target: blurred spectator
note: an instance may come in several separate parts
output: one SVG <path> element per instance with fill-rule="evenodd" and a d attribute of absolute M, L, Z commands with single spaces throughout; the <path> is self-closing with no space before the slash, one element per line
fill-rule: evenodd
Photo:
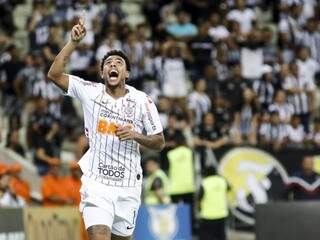
<path fill-rule="evenodd" d="M 80 167 L 76 161 L 71 161 L 69 164 L 69 169 L 70 173 L 62 179 L 63 184 L 66 189 L 68 197 L 68 199 L 71 199 L 73 205 L 78 206 L 80 203 L 81 197 L 80 195 L 81 181 L 80 179 L 82 174 L 80 168 Z"/>
<path fill-rule="evenodd" d="M 68 11 L 72 5 L 73 0 L 55 0 L 55 10 L 53 16 L 55 22 L 60 24 L 65 25 L 67 24 L 67 15 Z"/>
<path fill-rule="evenodd" d="M 221 129 L 217 128 L 214 115 L 210 112 L 208 112 L 203 115 L 201 123 L 196 129 L 195 140 L 194 144 L 197 150 L 200 154 L 201 168 L 203 170 L 208 166 L 212 166 L 217 164 L 215 156 L 213 150 L 218 148 L 226 144 L 229 140 L 227 136 L 222 135 Z"/>
<path fill-rule="evenodd" d="M 117 34 L 114 32 L 107 32 L 104 39 L 100 44 L 97 49 L 95 57 L 99 67 L 100 63 L 100 62 L 106 53 L 111 50 L 114 49 L 120 50 L 121 48 L 121 43 L 117 37 Z"/>
<path fill-rule="evenodd" d="M 306 134 L 304 130 L 302 123 L 301 125 L 301 120 L 299 116 L 295 114 L 294 114 L 291 119 L 291 123 L 288 125 L 287 130 L 287 136 L 286 145 L 290 147 L 297 148 L 302 148 L 304 143 L 306 139 Z"/>
<path fill-rule="evenodd" d="M 292 105 L 286 102 L 286 93 L 282 90 L 278 90 L 275 95 L 274 101 L 275 102 L 271 104 L 268 109 L 270 112 L 277 111 L 279 114 L 280 121 L 283 123 L 289 123 L 292 115 L 294 114 L 294 110 Z"/>
<path fill-rule="evenodd" d="M 48 112 L 47 107 L 47 103 L 45 99 L 39 97 L 36 101 L 36 107 L 35 111 L 31 114 L 28 126 L 27 133 L 27 138 L 29 147 L 34 151 L 34 162 L 38 169 L 39 174 L 42 175 L 46 174 L 50 162 L 52 158 L 59 157 L 62 138 L 61 127 L 59 122 Z"/>
<path fill-rule="evenodd" d="M 289 13 L 285 16 L 283 16 L 279 22 L 278 27 L 280 33 L 283 34 L 287 34 L 287 37 L 288 35 L 290 41 L 295 43 L 295 38 L 298 32 L 301 31 L 302 27 L 303 26 L 305 22 L 305 18 L 301 15 L 302 9 L 301 5 L 295 3 L 291 5 L 289 9 Z"/>
<path fill-rule="evenodd" d="M 47 43 L 50 32 L 50 27 L 53 22 L 53 20 L 48 4 L 43 0 L 35 0 L 33 3 L 32 16 L 28 19 L 27 26 L 27 30 L 29 34 L 29 49 L 32 51 L 37 50 L 41 50 L 42 47 Z"/>
<path fill-rule="evenodd" d="M 258 99 L 258 102 L 262 109 L 267 110 L 269 106 L 272 102 L 274 96 L 275 88 L 273 84 L 273 78 L 272 67 L 269 65 L 263 65 L 261 71 L 262 69 L 262 77 L 259 79 L 254 81 L 253 86 L 253 90 Z"/>
<path fill-rule="evenodd" d="M 286 33 L 279 33 L 278 46 L 278 53 L 280 62 L 283 63 L 288 64 L 293 61 L 295 56 L 294 47 L 294 43 L 290 41 L 290 34 Z"/>
<path fill-rule="evenodd" d="M 228 37 L 229 36 L 229 32 L 225 25 L 223 25 L 219 13 L 215 12 L 213 12 L 210 16 L 209 21 L 210 19 L 210 27 L 208 33 L 214 42 L 217 42 L 222 41 Z"/>
<path fill-rule="evenodd" d="M 254 95 L 251 89 L 248 88 L 243 91 L 243 99 L 238 105 L 235 110 L 234 118 L 234 122 L 231 130 L 232 138 L 236 144 L 244 144 L 246 143 L 254 145 L 257 143 L 256 137 L 257 125 L 258 109 L 255 102 Z"/>
<path fill-rule="evenodd" d="M 144 63 L 145 55 L 144 49 L 141 44 L 137 39 L 136 33 L 134 32 L 130 32 L 124 44 L 123 45 L 123 50 L 128 57 L 130 62 L 130 85 L 131 85 L 140 90 L 142 89 L 144 78 L 143 80 L 144 73 L 145 61 Z"/>
<path fill-rule="evenodd" d="M 77 22 L 80 16 L 84 17 L 85 22 L 86 26 L 86 35 L 82 42 L 84 44 L 89 46 L 87 47 L 91 47 L 94 43 L 94 36 L 96 29 L 94 29 L 101 25 L 98 22 L 98 16 L 99 10 L 98 6 L 94 4 L 91 0 L 82 0 L 78 1 L 75 1 L 72 6 L 67 13 L 67 20 L 71 23 L 70 26 L 73 26 L 75 22 Z M 85 14 L 83 11 L 85 8 Z"/>
<path fill-rule="evenodd" d="M 4 30 L 4 32 L 10 36 L 12 36 L 14 33 L 16 29 L 13 18 L 13 11 L 16 4 L 20 2 L 20 3 L 23 1 L 14 1 L 4 0 L 0 2 L 0 17 L 1 15 L 0 22 L 0 28 Z"/>
<path fill-rule="evenodd" d="M 12 190 L 10 185 L 11 177 L 10 173 L 9 168 L 6 164 L 0 163 L 0 207 L 20 208 L 25 206 L 25 202 L 22 197 L 16 195 L 16 193 Z"/>
<path fill-rule="evenodd" d="M 215 119 L 216 124 L 215 124 L 217 128 L 219 128 L 221 133 L 224 135 L 229 135 L 230 126 L 231 126 L 233 118 L 233 113 L 230 105 L 223 97 L 219 96 L 218 96 L 214 99 L 214 103 L 212 111 L 216 120 Z"/>
<path fill-rule="evenodd" d="M 292 62 L 290 65 L 290 74 L 284 79 L 283 88 L 286 90 L 288 98 L 288 102 L 293 105 L 294 109 L 294 113 L 299 115 L 305 131 L 308 133 L 309 131 L 309 123 L 310 115 L 313 110 L 315 105 L 314 101 L 315 91 L 315 84 L 312 80 L 301 76 L 300 71 L 296 63 Z"/>
<path fill-rule="evenodd" d="M 158 74 L 158 78 L 160 82 L 163 95 L 172 99 L 177 100 L 180 108 L 185 109 L 185 99 L 187 95 L 188 91 L 187 76 L 186 68 L 184 60 L 191 61 L 191 57 L 189 52 L 185 44 L 180 44 L 174 41 L 168 41 L 163 44 L 163 50 L 164 56 L 155 59 L 155 64 L 156 70 Z M 178 87 L 171 87 L 173 86 L 180 86 Z"/>
<path fill-rule="evenodd" d="M 243 77 L 252 81 L 257 79 L 261 77 L 262 73 L 263 60 L 263 44 L 261 36 L 261 32 L 257 30 L 252 30 L 248 35 L 246 40 L 242 42 L 241 43 L 241 69 L 242 75 Z"/>
<path fill-rule="evenodd" d="M 220 94 L 222 95 L 232 109 L 234 111 L 239 103 L 242 99 L 244 90 L 251 87 L 250 83 L 242 77 L 241 68 L 239 64 L 237 64 L 232 67 L 231 72 L 231 73 L 228 79 L 222 83 L 220 88 L 221 90 Z"/>
<path fill-rule="evenodd" d="M 51 82 L 49 78 L 45 75 L 44 74 L 43 78 L 38 81 L 34 83 L 33 90 L 33 96 L 37 97 L 40 96 L 44 98 L 47 102 L 48 106 L 48 112 L 54 116 L 55 118 L 60 119 L 61 117 L 61 104 L 63 96 L 62 97 L 61 91 L 55 84 Z"/>
<path fill-rule="evenodd" d="M 315 74 L 320 71 L 320 66 L 318 62 L 315 59 L 311 58 L 310 53 L 309 47 L 300 47 L 298 50 L 298 54 L 297 65 L 299 70 L 299 74 L 302 79 L 306 82 L 315 84 Z"/>
<path fill-rule="evenodd" d="M 177 14 L 177 21 L 178 22 L 169 24 L 166 29 L 168 33 L 175 37 L 178 40 L 188 40 L 192 37 L 196 35 L 198 31 L 196 26 L 192 23 L 190 21 L 190 17 L 188 13 L 184 10 L 183 9 L 179 9 L 176 14 Z"/>
<path fill-rule="evenodd" d="M 205 21 L 204 21 L 199 24 L 199 30 L 197 35 L 192 38 L 189 42 L 189 47 L 193 56 L 194 60 L 194 65 L 193 63 L 194 71 L 198 70 L 197 69 L 201 70 L 204 65 L 210 64 L 212 60 L 211 60 L 213 49 L 214 51 L 214 46 L 212 42 L 212 40 L 208 33 L 209 27 L 210 27 L 209 22 Z"/>
<path fill-rule="evenodd" d="M 273 42 L 273 38 L 274 38 L 273 34 L 274 34 L 271 28 L 266 27 L 264 28 L 263 28 L 261 33 L 262 35 L 262 41 L 264 42 L 263 51 L 263 58 L 264 64 L 266 64 L 272 66 L 276 63 L 278 55 L 277 49 Z"/>
<path fill-rule="evenodd" d="M 215 67 L 211 64 L 209 64 L 202 67 L 202 73 L 201 75 L 206 82 L 206 92 L 210 97 L 211 99 L 218 95 L 219 94 L 221 94 L 220 89 L 220 84 L 217 77 L 217 73 Z"/>
<path fill-rule="evenodd" d="M 178 134 L 179 134 L 179 130 L 177 128 L 177 118 L 175 114 L 173 113 L 169 114 L 168 117 L 167 125 L 164 129 L 163 134 L 164 132 L 165 142 L 165 146 L 163 150 L 162 150 L 160 154 L 161 158 L 161 162 L 160 163 L 161 169 L 167 172 L 169 168 L 168 156 L 167 155 L 168 151 L 169 151 L 176 147 L 177 145 L 176 139 Z"/>
<path fill-rule="evenodd" d="M 61 178 L 61 164 L 60 160 L 56 159 L 52 159 L 52 161 L 50 161 L 49 171 L 46 175 L 42 177 L 41 191 L 43 199 L 43 206 L 47 207 L 62 206 L 66 205 L 67 204 L 73 204 L 73 199 L 69 196 L 68 195 L 68 190 L 64 183 L 63 178 L 62 176 Z"/>
<path fill-rule="evenodd" d="M 182 8 L 182 4 L 183 4 L 181 0 L 175 0 L 170 2 L 170 1 L 161 7 L 160 13 L 161 21 L 160 26 L 157 27 L 160 28 L 161 28 L 177 22 L 177 17 L 176 12 L 177 14 L 178 10 Z"/>
<path fill-rule="evenodd" d="M 22 145 L 19 140 L 19 131 L 17 130 L 12 129 L 9 133 L 8 131 L 7 137 L 6 148 L 8 148 L 17 153 L 23 157 L 25 157 L 25 151 Z"/>
<path fill-rule="evenodd" d="M 18 70 L 16 78 L 14 81 L 14 86 L 17 97 L 24 102 L 25 100 L 26 102 L 25 103 L 31 100 L 32 96 L 33 88 L 34 83 L 38 81 L 43 77 L 43 69 L 38 68 L 38 63 L 36 55 L 33 53 L 28 53 L 24 58 L 24 65 L 22 69 Z"/>
<path fill-rule="evenodd" d="M 194 91 L 193 91 L 189 94 L 188 99 L 189 118 L 192 126 L 198 126 L 202 121 L 203 116 L 211 109 L 211 101 L 209 97 L 206 93 L 206 81 L 203 79 L 197 79 L 196 83 L 195 81 Z"/>
<path fill-rule="evenodd" d="M 70 70 L 72 75 L 76 75 L 84 79 L 91 81 L 97 81 L 97 77 L 95 73 L 96 71 L 96 63 L 93 50 L 92 50 L 88 44 L 84 43 L 80 43 L 77 47 L 75 51 L 73 51 L 70 57 Z"/>
<path fill-rule="evenodd" d="M 218 48 L 217 51 L 217 55 L 213 62 L 213 67 L 215 68 L 217 75 L 218 80 L 221 82 L 225 81 L 229 76 L 229 74 L 227 62 L 228 58 L 226 49 L 222 48 Z"/>
<path fill-rule="evenodd" d="M 173 111 L 170 100 L 167 97 L 163 96 L 158 96 L 158 103 L 157 105 L 161 123 L 164 129 L 167 128 L 168 124 L 169 118 L 170 113 Z"/>
<path fill-rule="evenodd" d="M 270 123 L 266 122 L 262 124 L 261 125 L 259 129 L 259 138 L 260 144 L 271 148 L 275 150 L 280 150 L 283 146 L 285 142 L 287 134 L 287 128 L 286 124 L 282 123 L 281 123 L 280 119 L 279 112 L 275 111 L 270 113 Z"/>
<path fill-rule="evenodd" d="M 320 55 L 319 51 L 320 41 L 320 34 L 318 30 L 319 22 L 319 20 L 315 18 L 309 18 L 305 26 L 304 30 L 300 31 L 296 34 L 296 40 L 297 44 L 305 46 L 309 48 L 311 53 L 311 57 L 319 63 L 320 61 Z"/>
<path fill-rule="evenodd" d="M 54 61 L 55 57 L 59 52 L 60 48 L 61 49 L 63 42 L 62 43 L 63 38 L 62 33 L 62 29 L 60 25 L 56 24 L 52 24 L 49 29 L 49 33 L 48 40 L 44 45 L 42 49 L 43 54 L 46 61 L 46 66 L 50 66 L 53 61 Z"/>
<path fill-rule="evenodd" d="M 314 189 L 307 189 L 305 183 L 311 184 L 315 182 L 319 179 L 320 176 L 314 171 L 314 160 L 312 156 L 305 156 L 302 161 L 301 164 L 301 170 L 298 171 L 293 174 L 294 180 L 288 184 L 287 188 L 286 197 L 290 200 L 300 201 L 313 200 L 319 200 L 320 198 L 320 194 L 319 187 L 318 187 Z"/>
<path fill-rule="evenodd" d="M 218 175 L 217 174 L 215 169 L 212 167 L 206 169 L 201 185 L 198 195 L 199 207 L 200 219 L 199 240 L 209 240 L 213 239 L 218 240 L 226 240 L 226 220 L 228 216 L 227 193 L 229 189 L 228 184 L 225 179 Z"/>
<path fill-rule="evenodd" d="M 29 184 L 26 180 L 22 179 L 20 175 L 22 170 L 22 168 L 21 164 L 17 163 L 13 164 L 12 163 L 9 167 L 9 172 L 11 173 L 11 177 L 9 185 L 10 185 L 10 189 L 18 196 L 22 198 L 23 198 L 26 203 L 29 203 L 31 199 L 30 192 L 30 188 Z"/>
<path fill-rule="evenodd" d="M 253 24 L 254 24 L 256 19 L 256 15 L 254 11 L 252 9 L 248 8 L 246 8 L 246 1 L 244 0 L 236 0 L 236 8 L 232 10 L 228 13 L 227 18 L 229 20 L 233 20 L 239 22 L 241 31 L 243 33 L 249 33 L 252 29 Z"/>
<path fill-rule="evenodd" d="M 148 205 L 165 204 L 169 204 L 171 201 L 169 194 L 169 180 L 165 173 L 159 168 L 159 163 L 157 157 L 151 156 L 144 161 L 145 164 L 145 168 L 147 176 L 144 186 L 144 203 Z"/>
<path fill-rule="evenodd" d="M 24 65 L 20 58 L 20 54 L 18 49 L 16 45 L 10 44 L 6 49 L 4 53 L 1 54 L 0 59 L 0 88 L 2 93 L 2 97 L 1 102 L 5 112 L 9 115 L 20 110 L 20 104 L 19 99 L 16 98 L 16 94 L 14 86 L 14 81 L 16 77 L 18 72 L 22 69 Z"/>

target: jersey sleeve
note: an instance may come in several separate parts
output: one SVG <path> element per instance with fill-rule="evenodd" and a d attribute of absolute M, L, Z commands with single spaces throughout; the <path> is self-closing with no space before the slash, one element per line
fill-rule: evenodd
<path fill-rule="evenodd" d="M 72 75 L 67 75 L 69 76 L 69 80 L 68 91 L 64 94 L 67 96 L 69 96 L 78 99 L 79 101 L 83 101 L 88 93 L 88 87 L 94 84 L 79 77 Z"/>
<path fill-rule="evenodd" d="M 163 131 L 158 111 L 154 103 L 150 97 L 148 96 L 146 96 L 143 103 L 143 120 L 144 128 L 147 134 L 148 135 L 152 135 L 157 134 Z"/>

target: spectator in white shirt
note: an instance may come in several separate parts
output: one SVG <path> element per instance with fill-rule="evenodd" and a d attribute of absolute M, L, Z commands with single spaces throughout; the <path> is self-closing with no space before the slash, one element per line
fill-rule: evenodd
<path fill-rule="evenodd" d="M 294 113 L 299 115 L 302 123 L 306 132 L 309 132 L 309 121 L 311 113 L 313 113 L 315 104 L 315 89 L 316 87 L 314 82 L 300 76 L 298 67 L 296 63 L 292 62 L 289 67 L 290 69 L 290 75 L 286 76 L 284 80 L 283 87 L 286 91 L 288 95 L 288 102 L 292 104 L 294 108 Z"/>
<path fill-rule="evenodd" d="M 275 111 L 270 113 L 270 123 L 265 123 L 260 126 L 259 133 L 260 144 L 264 145 L 268 147 L 272 147 L 274 150 L 278 150 L 283 146 L 285 139 L 287 135 L 287 129 L 285 124 L 281 123 L 279 115 L 279 112 Z"/>
<path fill-rule="evenodd" d="M 274 103 L 270 105 L 268 110 L 271 112 L 276 111 L 279 113 L 279 117 L 281 122 L 284 123 L 289 123 L 292 115 L 294 114 L 294 110 L 292 105 L 286 102 L 286 95 L 285 91 L 281 90 L 278 90 L 275 95 L 274 102 Z"/>
<path fill-rule="evenodd" d="M 119 41 L 115 32 L 108 32 L 105 37 L 105 39 L 98 47 L 95 56 L 96 60 L 100 62 L 100 61 L 107 52 L 114 49 L 119 50 L 121 50 L 121 42 Z M 99 65 L 100 67 L 100 63 L 98 63 Z"/>
<path fill-rule="evenodd" d="M 312 58 L 310 56 L 310 51 L 308 47 L 303 46 L 299 49 L 298 54 L 297 64 L 299 69 L 299 74 L 301 78 L 305 79 L 306 82 L 314 82 L 315 74 L 320 70 L 320 66 L 318 62 Z"/>
<path fill-rule="evenodd" d="M 190 109 L 189 114 L 192 123 L 197 126 L 201 123 L 204 114 L 208 112 L 210 110 L 211 106 L 211 101 L 209 97 L 206 93 L 206 81 L 203 79 L 198 79 L 195 84 L 194 91 L 190 93 L 189 97 L 188 98 L 188 108 Z"/>
<path fill-rule="evenodd" d="M 306 134 L 305 132 L 299 116 L 295 114 L 296 115 L 293 115 L 291 120 L 291 124 L 287 126 L 287 136 L 286 145 L 290 147 L 298 148 L 302 148 L 304 144 L 306 136 Z"/>
<path fill-rule="evenodd" d="M 245 0 L 237 0 L 236 3 L 237 8 L 233 10 L 228 13 L 227 18 L 229 20 L 233 20 L 239 22 L 242 34 L 243 33 L 247 33 L 251 31 L 252 29 L 253 23 L 254 23 L 256 19 L 256 15 L 254 11 L 252 9 L 248 8 L 246 8 L 246 4 Z"/>
<path fill-rule="evenodd" d="M 222 24 L 221 23 L 221 19 L 219 13 L 215 12 L 210 15 L 210 25 L 211 25 L 208 33 L 214 42 L 216 42 L 224 40 L 229 37 L 229 32 L 226 27 Z"/>
<path fill-rule="evenodd" d="M 317 18 L 309 18 L 305 26 L 305 29 L 297 34 L 296 37 L 296 44 L 306 46 L 310 49 L 311 55 L 312 58 L 319 62 L 320 62 L 320 32 L 318 31 L 319 21 Z"/>

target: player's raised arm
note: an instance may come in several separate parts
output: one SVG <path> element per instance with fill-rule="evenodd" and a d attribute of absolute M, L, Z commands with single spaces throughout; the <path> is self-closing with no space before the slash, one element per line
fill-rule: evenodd
<path fill-rule="evenodd" d="M 67 44 L 66 44 L 56 57 L 52 64 L 48 73 L 48 77 L 59 87 L 64 91 L 68 91 L 69 80 L 68 76 L 64 73 L 64 69 L 67 62 L 68 61 L 70 56 L 73 51 L 77 46 L 81 40 L 85 37 L 86 33 L 86 30 L 84 20 L 84 16 L 82 16 L 79 20 L 78 24 L 74 25 L 71 31 L 71 37 Z"/>

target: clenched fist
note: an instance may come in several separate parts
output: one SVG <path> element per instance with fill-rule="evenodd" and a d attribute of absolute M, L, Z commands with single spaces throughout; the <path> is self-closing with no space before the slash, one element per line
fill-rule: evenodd
<path fill-rule="evenodd" d="M 78 24 L 74 25 L 71 31 L 71 40 L 74 42 L 79 42 L 85 37 L 86 33 L 85 23 L 84 20 L 84 16 L 81 16 L 79 19 L 79 20 Z"/>

